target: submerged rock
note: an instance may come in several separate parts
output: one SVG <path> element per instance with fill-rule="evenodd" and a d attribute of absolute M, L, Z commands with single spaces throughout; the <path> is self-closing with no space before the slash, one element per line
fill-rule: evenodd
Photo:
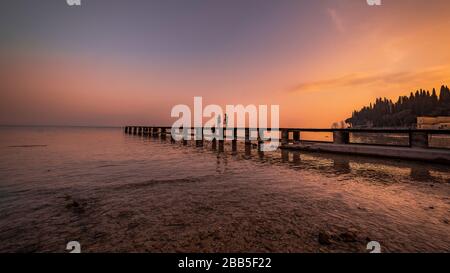
<path fill-rule="evenodd" d="M 66 205 L 67 210 L 68 209 L 70 209 L 77 213 L 83 213 L 85 210 L 84 209 L 77 201 L 73 200 L 71 200 L 73 201 Z"/>
<path fill-rule="evenodd" d="M 323 245 L 330 245 L 332 243 L 331 239 L 331 235 L 327 232 L 319 232 L 318 239 L 319 243 Z"/>
<path fill-rule="evenodd" d="M 347 231 L 342 233 L 339 236 L 340 239 L 345 242 L 355 242 L 357 241 L 357 237 L 356 233 L 350 230 Z"/>

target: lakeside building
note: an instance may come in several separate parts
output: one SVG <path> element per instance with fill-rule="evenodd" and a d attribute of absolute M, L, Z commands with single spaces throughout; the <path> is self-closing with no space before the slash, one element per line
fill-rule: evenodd
<path fill-rule="evenodd" d="M 417 128 L 420 129 L 450 129 L 450 116 L 446 116 L 430 117 L 422 116 L 424 117 L 417 117 Z"/>

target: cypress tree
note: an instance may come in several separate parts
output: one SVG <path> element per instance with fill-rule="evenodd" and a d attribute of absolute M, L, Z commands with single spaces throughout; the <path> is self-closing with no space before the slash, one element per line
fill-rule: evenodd
<path fill-rule="evenodd" d="M 438 96 L 435 88 L 433 88 L 431 94 L 429 90 L 420 89 L 414 92 L 416 93 L 411 92 L 409 96 L 399 96 L 398 100 L 394 103 L 393 101 L 386 98 L 377 98 L 373 104 L 371 103 L 357 111 L 353 111 L 352 116 L 345 121 L 353 126 L 372 126 L 381 127 L 394 126 L 409 127 L 415 124 L 417 116 L 427 116 L 450 115 L 450 89 L 446 86 L 442 85 Z"/>

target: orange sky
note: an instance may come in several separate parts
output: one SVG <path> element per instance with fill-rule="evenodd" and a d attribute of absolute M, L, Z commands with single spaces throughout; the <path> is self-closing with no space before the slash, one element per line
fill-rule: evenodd
<path fill-rule="evenodd" d="M 336 0 L 290 6 L 262 9 L 257 13 L 247 14 L 241 10 L 252 6 L 239 8 L 239 15 L 231 7 L 228 14 L 221 9 L 222 21 L 212 22 L 210 27 L 201 20 L 174 38 L 170 36 L 160 48 L 153 45 L 174 32 L 161 22 L 164 27 L 154 26 L 154 32 L 136 32 L 135 36 L 123 38 L 124 44 L 119 44 L 121 32 L 128 33 L 129 29 L 118 30 L 110 25 L 90 27 L 86 25 L 78 25 L 75 34 L 77 40 L 68 42 L 61 29 L 43 30 L 24 28 L 36 24 L 40 27 L 70 19 L 91 18 L 95 14 L 71 14 L 69 18 L 52 15 L 44 21 L 23 22 L 24 29 L 13 30 L 4 24 L 1 31 L 10 40 L 0 48 L 1 124 L 44 125 L 97 125 L 154 124 L 169 125 L 174 121 L 169 117 L 172 106 L 179 103 L 193 105 L 193 96 L 204 96 L 204 104 L 280 104 L 281 127 L 329 127 L 332 123 L 349 117 L 352 111 L 370 103 L 380 96 L 395 99 L 399 96 L 421 88 L 428 89 L 450 83 L 450 1 L 420 1 L 412 0 L 384 1 L 382 7 L 368 7 L 364 1 Z M 226 24 L 229 16 L 241 19 L 238 32 Z M 15 12 L 25 16 L 27 8 L 16 8 Z M 208 40 L 212 35 L 221 35 L 216 39 Z M 133 39 L 147 35 L 145 40 Z M 178 8 L 163 6 L 164 10 Z M 193 17 L 198 10 L 190 10 Z M 214 27 L 223 29 L 222 35 Z M 224 41 L 214 43 L 223 36 Z"/>

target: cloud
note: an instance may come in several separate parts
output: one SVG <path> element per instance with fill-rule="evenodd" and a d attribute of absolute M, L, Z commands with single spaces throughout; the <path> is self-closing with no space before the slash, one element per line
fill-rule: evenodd
<path fill-rule="evenodd" d="M 327 13 L 330 17 L 333 24 L 338 31 L 342 33 L 345 32 L 345 29 L 343 21 L 341 17 L 335 9 L 328 8 L 327 11 Z"/>
<path fill-rule="evenodd" d="M 424 82 L 429 81 L 442 81 L 443 84 L 450 79 L 450 67 L 436 67 L 418 71 L 389 72 L 391 73 L 354 73 L 324 80 L 301 83 L 289 89 L 290 92 L 318 91 L 342 88 L 347 87 L 354 87 L 372 85 L 388 85 L 407 84 Z M 420 86 L 416 87 L 420 89 Z"/>

